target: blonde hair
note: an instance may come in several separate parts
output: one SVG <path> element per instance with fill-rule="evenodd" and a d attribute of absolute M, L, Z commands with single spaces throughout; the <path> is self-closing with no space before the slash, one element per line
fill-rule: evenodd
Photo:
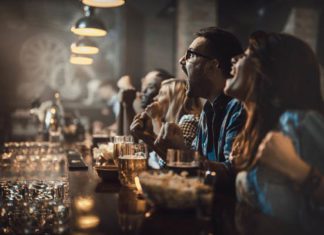
<path fill-rule="evenodd" d="M 186 94 L 187 90 L 187 84 L 185 80 L 181 79 L 176 79 L 175 78 L 166 80 L 161 83 L 161 88 L 166 86 L 167 95 L 169 99 L 169 106 L 165 116 L 165 121 L 177 123 L 184 114 L 195 114 L 199 115 L 201 111 L 202 107 L 200 100 L 195 98 L 188 98 Z"/>

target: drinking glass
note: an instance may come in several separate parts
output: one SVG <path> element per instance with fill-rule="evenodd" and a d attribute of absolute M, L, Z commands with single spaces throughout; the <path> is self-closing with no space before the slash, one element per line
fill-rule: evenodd
<path fill-rule="evenodd" d="M 121 153 L 118 159 L 119 173 L 119 179 L 122 185 L 133 188 L 136 187 L 135 182 L 135 177 L 141 172 L 147 169 L 147 147 L 146 145 L 142 143 L 138 144 L 130 143 L 124 143 L 121 149 Z"/>
<path fill-rule="evenodd" d="M 196 176 L 198 173 L 198 171 L 200 163 L 200 156 L 198 152 L 199 151 L 189 150 L 169 149 L 167 150 L 166 163 L 167 167 L 176 173 L 180 173 L 184 171 L 189 172 L 187 173 L 191 176 Z"/>
<path fill-rule="evenodd" d="M 121 150 L 123 147 L 123 146 L 125 143 L 130 144 L 134 142 L 134 140 L 132 136 L 114 136 L 113 156 L 113 157 L 113 158 L 115 165 L 119 165 L 118 164 L 119 159 L 118 161 L 119 156 L 121 156 Z"/>

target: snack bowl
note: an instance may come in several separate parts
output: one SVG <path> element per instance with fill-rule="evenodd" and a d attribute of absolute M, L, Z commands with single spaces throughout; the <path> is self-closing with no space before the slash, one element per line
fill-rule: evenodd
<path fill-rule="evenodd" d="M 203 193 L 212 193 L 211 187 L 206 185 L 197 177 L 189 177 L 185 174 L 178 175 L 170 171 L 169 172 L 151 171 L 146 171 L 139 174 L 139 179 L 143 192 L 144 196 L 155 208 L 165 210 L 188 210 L 195 209 L 197 204 L 197 195 Z"/>

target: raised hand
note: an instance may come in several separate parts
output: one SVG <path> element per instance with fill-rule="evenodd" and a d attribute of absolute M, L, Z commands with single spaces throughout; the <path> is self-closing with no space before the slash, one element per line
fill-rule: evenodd
<path fill-rule="evenodd" d="M 183 136 L 182 131 L 178 125 L 174 123 L 170 123 L 166 122 L 162 126 L 160 131 L 155 141 L 155 145 L 159 146 L 166 149 L 168 148 L 172 148 L 181 149 L 185 148 L 185 144 Z"/>
<path fill-rule="evenodd" d="M 260 163 L 280 172 L 293 180 L 297 181 L 301 181 L 305 176 L 310 168 L 298 155 L 296 151 L 290 138 L 286 136 L 280 132 L 269 132 L 259 146 L 258 151 L 256 157 Z"/>
<path fill-rule="evenodd" d="M 163 115 L 163 110 L 159 102 L 156 101 L 152 103 L 146 107 L 145 111 L 150 118 L 155 119 L 162 119 Z"/>

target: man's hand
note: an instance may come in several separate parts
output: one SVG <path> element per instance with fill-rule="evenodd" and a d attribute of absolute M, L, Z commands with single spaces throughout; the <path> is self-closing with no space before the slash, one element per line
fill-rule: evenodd
<path fill-rule="evenodd" d="M 160 146 L 160 147 L 165 149 L 170 148 L 181 149 L 185 148 L 185 145 L 183 136 L 182 131 L 178 125 L 174 123 L 169 123 L 167 122 L 163 124 L 159 134 L 155 141 L 155 145 Z"/>

